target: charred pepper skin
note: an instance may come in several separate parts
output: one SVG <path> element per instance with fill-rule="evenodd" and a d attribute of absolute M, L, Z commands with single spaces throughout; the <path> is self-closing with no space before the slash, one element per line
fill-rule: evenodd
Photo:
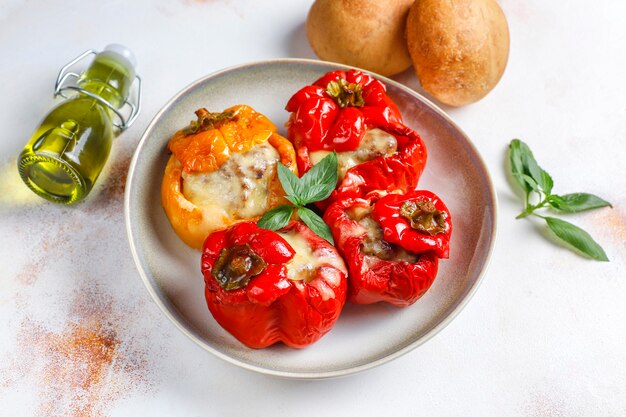
<path fill-rule="evenodd" d="M 342 199 L 332 204 L 325 213 L 324 220 L 328 223 L 338 248 L 349 268 L 349 278 L 348 301 L 357 304 L 369 304 L 379 302 L 385 302 L 398 307 L 405 307 L 413 304 L 430 288 L 437 274 L 439 255 L 447 255 L 451 228 L 449 212 L 446 210 L 449 228 L 442 234 L 440 247 L 431 243 L 430 236 L 423 241 L 410 234 L 404 235 L 393 243 L 386 238 L 396 233 L 391 229 L 407 220 L 398 218 L 391 213 L 400 212 L 400 201 L 420 201 L 437 197 L 426 191 L 419 191 L 406 195 L 389 195 L 380 199 L 374 198 L 366 199 L 354 198 Z M 369 231 L 359 223 L 358 219 L 352 218 L 347 212 L 356 208 L 370 211 L 372 219 L 381 227 L 385 241 L 397 245 L 415 256 L 415 261 L 386 259 L 366 253 L 364 247 Z M 376 211 L 386 214 L 384 225 L 377 221 Z M 441 208 L 443 203 L 437 198 L 435 206 Z"/>
<path fill-rule="evenodd" d="M 303 348 L 318 340 L 332 328 L 338 318 L 346 300 L 347 285 L 346 270 L 329 264 L 321 264 L 309 279 L 293 280 L 288 277 L 288 264 L 296 254 L 292 246 L 278 233 L 260 228 L 253 222 L 241 222 L 228 229 L 212 233 L 204 242 L 201 267 L 205 281 L 205 294 L 209 310 L 218 323 L 240 341 L 251 348 L 264 348 L 280 341 L 293 348 Z M 261 272 L 251 277 L 246 286 L 232 290 L 225 290 L 215 277 L 217 273 L 213 269 L 224 248 L 247 245 L 254 254 L 263 260 L 265 267 Z M 314 233 L 301 222 L 292 222 L 281 232 L 296 232 L 304 238 L 314 253 L 322 253 L 326 256 L 336 256 L 339 263 L 343 264 L 335 248 Z"/>
<path fill-rule="evenodd" d="M 356 70 L 329 72 L 312 85 L 304 87 L 292 96 L 286 106 L 286 110 L 292 113 L 287 124 L 289 139 L 294 143 L 298 168 L 301 175 L 308 171 L 312 166 L 310 153 L 321 150 L 342 152 L 357 150 L 368 129 L 378 128 L 396 137 L 398 144 L 398 150 L 394 155 L 376 158 L 353 167 L 348 170 L 344 178 L 330 197 L 318 206 L 322 209 L 327 208 L 330 203 L 341 198 L 356 197 L 364 197 L 373 192 L 406 192 L 415 189 L 426 163 L 427 153 L 424 142 L 416 132 L 403 124 L 399 110 L 393 101 L 387 96 L 385 85 L 371 76 Z M 338 87 L 341 91 L 335 97 L 332 83 L 340 83 L 342 87 Z M 358 95 L 360 99 L 353 99 L 354 95 Z M 344 98 L 349 92 L 349 98 Z"/>

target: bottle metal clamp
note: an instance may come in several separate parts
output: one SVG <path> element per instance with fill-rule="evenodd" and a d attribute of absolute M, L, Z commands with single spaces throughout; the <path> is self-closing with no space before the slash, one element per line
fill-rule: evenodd
<path fill-rule="evenodd" d="M 86 51 L 65 65 L 60 71 L 57 77 L 55 84 L 54 97 L 60 96 L 67 99 L 65 92 L 69 90 L 76 91 L 96 100 L 113 111 L 121 123 L 113 123 L 113 125 L 121 131 L 125 130 L 133 124 L 141 110 L 141 79 L 138 75 L 134 76 L 137 82 L 134 95 L 135 103 L 131 102 L 127 97 L 121 108 L 125 106 L 129 108 L 128 114 L 126 117 L 108 101 L 84 89 L 77 84 L 80 74 L 70 71 L 71 67 L 91 55 L 98 55 L 97 51 L 91 49 Z M 131 95 L 129 92 L 129 99 Z"/>

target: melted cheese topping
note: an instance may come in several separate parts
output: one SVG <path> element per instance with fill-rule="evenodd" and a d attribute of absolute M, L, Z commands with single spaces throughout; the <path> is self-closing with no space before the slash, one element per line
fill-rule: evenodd
<path fill-rule="evenodd" d="M 269 184 L 275 173 L 277 163 L 280 157 L 275 148 L 265 141 L 244 153 L 233 153 L 230 158 L 215 171 L 206 173 L 182 173 L 183 182 L 182 191 L 186 199 L 198 206 L 218 206 L 236 218 L 249 218 L 259 216 L 265 213 L 268 209 Z"/>
<path fill-rule="evenodd" d="M 353 151 L 341 152 L 337 152 L 338 160 L 338 180 L 342 181 L 347 171 L 354 166 L 367 161 L 383 156 L 389 156 L 394 154 L 397 149 L 397 140 L 394 136 L 378 128 L 367 130 L 357 149 Z M 320 161 L 331 152 L 327 151 L 316 151 L 310 153 L 311 163 L 314 165 L 320 162 Z"/>
<path fill-rule="evenodd" d="M 405 261 L 411 263 L 416 263 L 420 256 L 410 252 L 398 245 L 385 241 L 383 231 L 379 224 L 370 216 L 371 208 L 358 206 L 350 209 L 347 213 L 348 217 L 358 222 L 359 226 L 362 228 L 361 233 L 365 232 L 367 236 L 361 245 L 361 249 L 365 256 L 365 266 L 370 264 L 375 258 L 391 261 Z"/>
<path fill-rule="evenodd" d="M 295 281 L 304 280 L 309 281 L 315 278 L 317 269 L 322 266 L 329 265 L 336 268 L 341 271 L 346 271 L 345 265 L 339 256 L 329 249 L 325 248 L 320 248 L 314 251 L 303 236 L 294 231 L 278 233 L 291 245 L 295 252 L 295 254 L 291 261 L 287 264 L 288 272 L 288 278 Z"/>

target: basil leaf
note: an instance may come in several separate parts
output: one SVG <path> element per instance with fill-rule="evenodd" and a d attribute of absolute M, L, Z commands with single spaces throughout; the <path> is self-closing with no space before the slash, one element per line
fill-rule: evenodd
<path fill-rule="evenodd" d="M 287 199 L 296 205 L 303 205 L 300 197 L 302 194 L 302 183 L 300 178 L 299 178 L 283 164 L 279 162 L 277 165 L 278 167 L 278 177 L 283 189 L 287 195 Z"/>
<path fill-rule="evenodd" d="M 568 213 L 575 213 L 583 211 L 595 209 L 608 206 L 613 207 L 610 203 L 595 195 L 587 193 L 571 193 L 573 194 L 557 195 L 551 195 L 548 200 L 550 206 L 557 210 Z"/>
<path fill-rule="evenodd" d="M 539 192 L 539 186 L 533 178 L 528 175 L 524 174 L 519 174 L 517 174 L 519 173 L 513 174 L 514 178 L 519 179 L 519 181 L 525 182 L 523 183 L 531 188 L 527 192 L 531 191 L 535 190 L 533 191 Z"/>
<path fill-rule="evenodd" d="M 298 210 L 298 214 L 302 221 L 315 233 L 319 236 L 326 240 L 331 244 L 334 245 L 334 241 L 330 230 L 328 226 L 321 217 L 311 210 L 305 207 L 299 207 Z"/>
<path fill-rule="evenodd" d="M 277 230 L 282 228 L 286 226 L 289 222 L 291 218 L 294 208 L 293 206 L 285 205 L 279 205 L 266 213 L 258 222 L 257 225 L 261 228 L 271 230 Z"/>
<path fill-rule="evenodd" d="M 516 173 L 530 176 L 539 186 L 542 191 L 546 194 L 550 194 L 553 187 L 553 181 L 550 175 L 538 165 L 529 147 L 522 141 L 518 139 L 514 139 L 510 145 L 510 157 L 514 177 Z M 524 181 L 520 184 L 528 192 L 532 187 Z M 520 182 L 520 178 L 516 179 Z"/>
<path fill-rule="evenodd" d="M 522 161 L 525 173 L 531 176 L 546 194 L 550 193 L 553 187 L 553 181 L 550 175 L 538 165 L 529 147 L 524 142 L 520 141 L 520 147 L 522 151 Z"/>
<path fill-rule="evenodd" d="M 518 139 L 511 140 L 509 147 L 509 156 L 511 167 L 511 174 L 522 188 L 528 193 L 533 189 L 525 180 L 522 176 L 525 175 L 524 170 L 524 165 L 522 159 L 523 158 L 521 145 L 523 142 Z"/>
<path fill-rule="evenodd" d="M 302 198 L 304 204 L 310 204 L 315 202 L 324 200 L 329 197 L 334 190 L 336 184 L 314 184 L 305 188 Z"/>
<path fill-rule="evenodd" d="M 552 217 L 544 217 L 549 227 L 554 233 L 558 237 L 583 253 L 594 259 L 601 261 L 610 261 L 602 248 L 593 239 L 586 231 L 568 222 Z"/>
<path fill-rule="evenodd" d="M 537 165 L 537 168 L 540 170 L 538 174 L 540 179 L 538 183 L 545 193 L 549 195 L 551 192 L 554 184 L 552 178 L 546 171 L 542 169 Z M 535 178 L 534 175 L 533 178 Z"/>
<path fill-rule="evenodd" d="M 337 154 L 333 151 L 312 168 L 300 178 L 302 191 L 299 195 L 302 205 L 308 204 L 326 199 L 334 190 L 337 184 L 338 178 L 337 167 L 338 169 Z"/>

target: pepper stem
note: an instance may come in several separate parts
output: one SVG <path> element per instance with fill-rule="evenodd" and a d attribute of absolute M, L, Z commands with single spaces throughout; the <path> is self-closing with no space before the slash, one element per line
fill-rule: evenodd
<path fill-rule="evenodd" d="M 401 207 L 401 216 L 408 220 L 412 228 L 432 236 L 446 232 L 446 222 L 447 214 L 446 212 L 437 210 L 433 202 L 429 200 L 423 200 L 418 202 L 410 201 L 406 201 Z"/>
<path fill-rule="evenodd" d="M 348 83 L 348 81 L 344 79 L 337 79 L 337 80 L 329 82 L 327 86 L 326 91 L 330 96 L 334 98 L 336 103 L 342 108 L 345 108 L 350 106 L 355 107 L 361 107 L 365 105 L 365 102 L 362 95 L 362 89 L 360 85 L 355 83 Z"/>
<path fill-rule="evenodd" d="M 266 264 L 264 260 L 254 252 L 248 244 L 223 248 L 220 253 L 212 270 L 212 274 L 224 290 L 229 291 L 245 287 L 249 282 L 251 278 L 261 273 L 266 268 Z"/>
<path fill-rule="evenodd" d="M 233 118 L 234 114 L 233 110 L 220 113 L 218 112 L 210 112 L 205 108 L 201 108 L 195 111 L 197 118 L 197 120 L 191 122 L 184 130 L 185 135 L 189 135 L 197 133 L 201 131 L 209 130 L 218 127 L 222 123 Z"/>

